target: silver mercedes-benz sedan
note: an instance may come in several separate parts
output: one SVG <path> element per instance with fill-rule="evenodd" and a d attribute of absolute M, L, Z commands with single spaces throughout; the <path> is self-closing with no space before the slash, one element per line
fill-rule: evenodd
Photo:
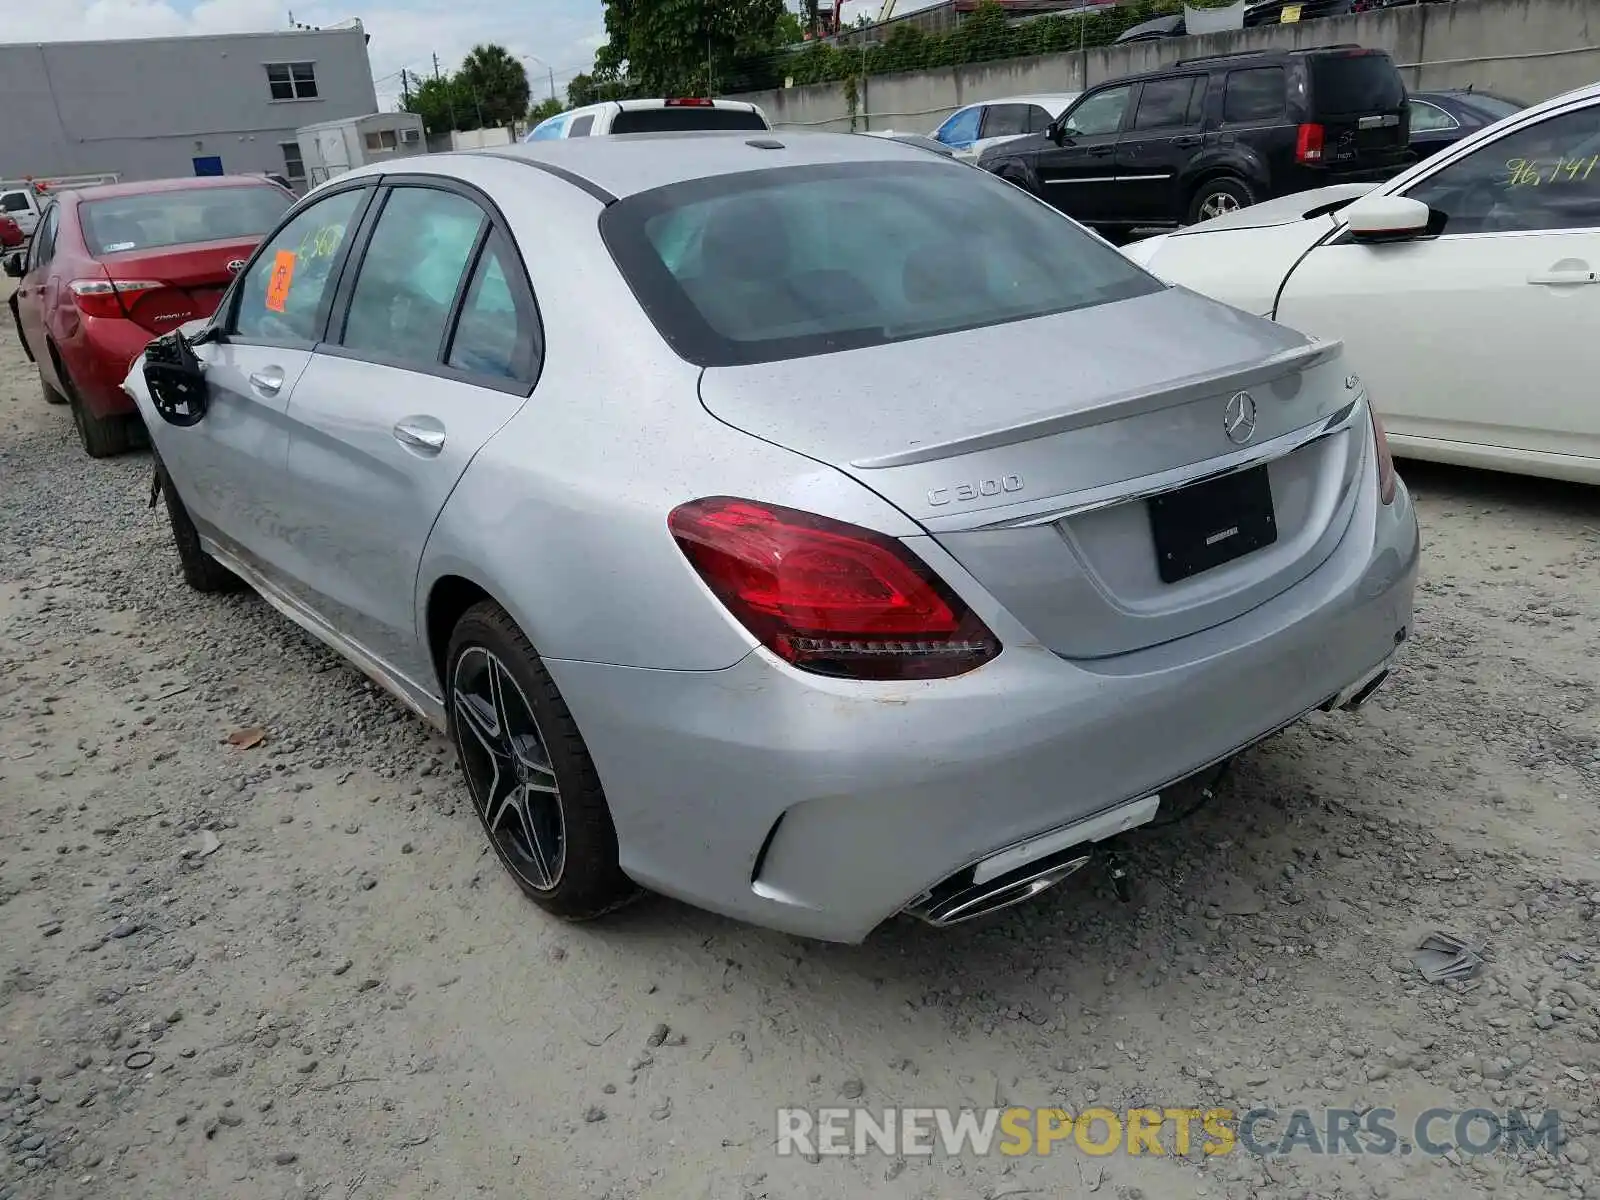
<path fill-rule="evenodd" d="M 1381 681 L 1411 622 L 1419 531 L 1365 388 L 1341 349 L 1159 282 L 1071 221 L 1002 180 L 886 139 L 780 132 L 578 139 L 418 158 L 344 174 L 300 201 L 238 276 L 213 319 L 153 343 L 126 380 L 148 425 L 183 574 L 202 592 L 245 583 L 451 734 L 487 837 L 519 886 L 553 914 L 595 917 L 646 887 L 752 922 L 819 938 L 856 942 L 897 912 L 945 925 L 1035 894 L 1090 859 L 1090 847 L 1155 817 L 1167 791 L 1309 712 L 1358 704 Z"/>

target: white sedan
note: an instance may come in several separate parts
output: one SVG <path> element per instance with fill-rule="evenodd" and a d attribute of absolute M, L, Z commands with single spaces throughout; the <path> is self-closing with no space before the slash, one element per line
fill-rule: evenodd
<path fill-rule="evenodd" d="M 1596 399 L 1600 330 L 1600 84 L 1538 104 L 1491 125 L 1385 183 L 1345 185 L 1287 196 L 1126 247 L 1124 252 L 1162 278 L 1313 334 L 1345 340 L 1383 414 L 1395 453 L 1417 458 L 1600 484 L 1600 400 Z"/>

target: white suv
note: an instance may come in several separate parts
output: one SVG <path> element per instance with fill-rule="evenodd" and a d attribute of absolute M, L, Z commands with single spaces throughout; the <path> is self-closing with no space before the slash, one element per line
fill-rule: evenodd
<path fill-rule="evenodd" d="M 701 98 L 674 98 L 609 101 L 570 110 L 546 119 L 522 137 L 524 142 L 578 137 L 650 132 L 708 130 L 770 130 L 771 126 L 760 107 L 747 102 Z"/>

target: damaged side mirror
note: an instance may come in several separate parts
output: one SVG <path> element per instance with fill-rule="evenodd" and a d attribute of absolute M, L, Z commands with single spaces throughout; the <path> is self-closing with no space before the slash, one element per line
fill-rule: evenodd
<path fill-rule="evenodd" d="M 153 406 L 167 423 L 181 427 L 193 426 L 203 418 L 208 406 L 208 396 L 203 364 L 196 355 L 190 341 L 180 332 L 176 331 L 151 341 L 145 352 L 144 376 Z"/>

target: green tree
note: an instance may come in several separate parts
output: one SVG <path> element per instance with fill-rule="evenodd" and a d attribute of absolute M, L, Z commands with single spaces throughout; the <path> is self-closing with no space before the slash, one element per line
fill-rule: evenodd
<path fill-rule="evenodd" d="M 804 40 L 805 29 L 797 15 L 785 7 L 780 13 L 773 37 L 774 46 L 779 48 L 792 46 Z"/>
<path fill-rule="evenodd" d="M 469 98 L 464 104 L 453 76 L 443 76 L 438 78 L 424 78 L 411 95 L 407 110 L 422 117 L 425 127 L 429 133 L 443 133 L 458 129 L 475 127 L 476 115 Z M 472 124 L 463 124 L 464 118 L 472 118 Z"/>
<path fill-rule="evenodd" d="M 526 116 L 530 106 L 530 88 L 524 65 L 498 44 L 479 44 L 469 52 L 455 78 L 459 90 L 471 99 L 473 118 L 479 126 L 490 127 L 507 125 Z"/>
<path fill-rule="evenodd" d="M 658 96 L 707 95 L 716 90 L 719 74 L 727 76 L 736 61 L 774 51 L 784 0 L 604 0 L 607 43 L 597 52 L 595 77 L 612 83 L 626 78 L 641 94 Z"/>
<path fill-rule="evenodd" d="M 555 98 L 547 98 L 539 103 L 529 110 L 526 119 L 527 124 L 531 127 L 566 110 L 561 101 Z"/>

